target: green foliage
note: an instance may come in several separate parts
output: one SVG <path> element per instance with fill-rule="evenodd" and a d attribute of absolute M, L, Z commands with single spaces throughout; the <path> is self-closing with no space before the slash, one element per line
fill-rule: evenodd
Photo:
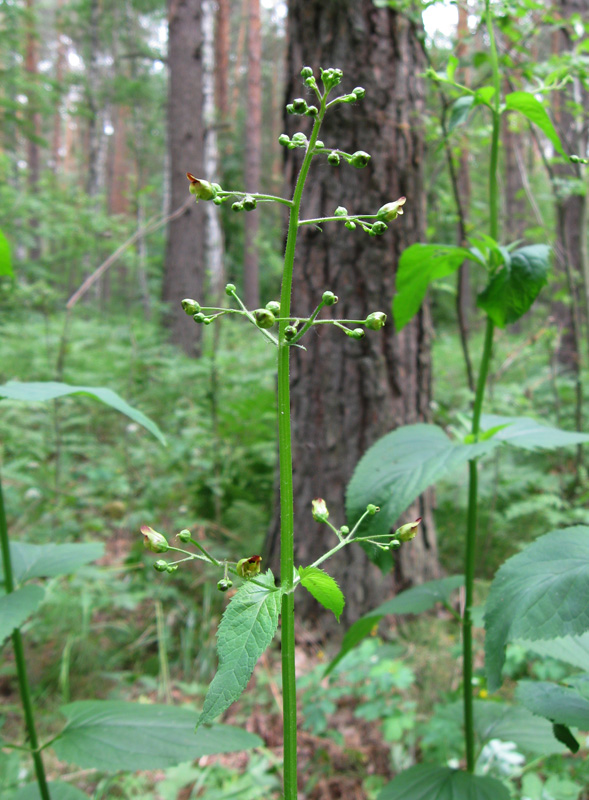
<path fill-rule="evenodd" d="M 566 681 L 572 686 L 560 686 L 546 682 L 521 681 L 518 685 L 516 695 L 519 701 L 528 709 L 535 714 L 544 717 L 557 725 L 568 727 L 576 727 L 586 731 L 589 721 L 589 692 L 587 686 L 587 674 L 575 676 Z M 578 742 L 573 748 L 575 753 L 579 748 Z M 571 747 L 570 740 L 565 743 Z"/>
<path fill-rule="evenodd" d="M 530 451 L 547 450 L 581 444 L 589 442 L 589 434 L 565 431 L 526 417 L 511 417 L 489 414 L 484 414 L 481 418 L 481 430 L 486 431 L 495 431 L 493 435 L 496 440 Z"/>
<path fill-rule="evenodd" d="M 513 110 L 519 112 L 542 131 L 553 145 L 556 151 L 562 155 L 566 155 L 557 132 L 554 127 L 543 104 L 531 93 L 523 91 L 509 92 L 505 97 L 505 104 L 506 110 Z"/>
<path fill-rule="evenodd" d="M 0 276 L 12 276 L 13 274 L 11 260 L 10 244 L 0 229 Z"/>
<path fill-rule="evenodd" d="M 510 795 L 506 787 L 499 781 L 493 778 L 483 777 L 444 767 L 417 765 L 400 774 L 390 783 L 386 785 L 378 796 L 377 800 L 430 800 L 434 797 L 438 800 L 491 800 L 509 800 Z"/>
<path fill-rule="evenodd" d="M 20 627 L 26 620 L 31 615 L 36 611 L 42 601 L 45 593 L 41 587 L 30 585 L 17 590 L 9 594 L 0 597 L 0 646 L 5 639 L 11 635 L 13 629 Z"/>
<path fill-rule="evenodd" d="M 35 545 L 23 542 L 10 542 L 10 548 L 11 560 L 14 580 L 16 584 L 35 578 L 48 578 L 72 573 L 84 565 L 97 560 L 104 555 L 104 545 L 98 542 L 84 543 Z M 2 558 L 0 553 L 0 565 L 2 565 Z"/>
<path fill-rule="evenodd" d="M 333 612 L 338 622 L 344 607 L 345 601 L 344 595 L 336 582 L 328 573 L 316 567 L 301 568 L 297 571 L 300 577 L 301 585 L 307 589 L 313 597 L 325 607 Z"/>

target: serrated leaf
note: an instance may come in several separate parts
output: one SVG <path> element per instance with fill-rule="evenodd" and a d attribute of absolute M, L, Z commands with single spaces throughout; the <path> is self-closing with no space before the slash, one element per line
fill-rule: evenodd
<path fill-rule="evenodd" d="M 28 383 L 11 381 L 0 386 L 0 398 L 30 402 L 44 402 L 68 395 L 75 395 L 88 396 L 98 400 L 125 415 L 145 428 L 155 436 L 162 444 L 166 444 L 165 438 L 157 425 L 139 410 L 129 405 L 117 394 L 108 388 L 75 386 L 56 382 L 32 382 Z"/>
<path fill-rule="evenodd" d="M 364 455 L 358 464 L 347 488 L 346 501 L 347 518 L 353 525 L 360 517 L 370 502 L 380 507 L 380 512 L 365 519 L 359 529 L 358 536 L 374 536 L 389 533 L 401 515 L 421 493 L 445 475 L 451 474 L 468 461 L 490 452 L 500 443 L 494 439 L 469 445 L 452 442 L 441 428 L 434 425 L 418 424 L 399 428 L 378 440 Z M 390 554 L 369 545 L 366 549 L 370 558 L 382 568 L 392 565 Z"/>
<path fill-rule="evenodd" d="M 0 644 L 11 635 L 13 630 L 21 626 L 26 620 L 30 616 L 35 612 L 42 601 L 44 596 L 44 591 L 40 586 L 29 585 L 8 594 L 0 596 Z"/>
<path fill-rule="evenodd" d="M 36 545 L 23 542 L 10 542 L 10 549 L 13 574 L 15 583 L 21 583 L 33 578 L 52 577 L 59 575 L 72 573 L 82 566 L 99 559 L 104 555 L 104 545 L 99 542 Z M 2 558 L 0 553 L 0 565 L 2 565 Z"/>
<path fill-rule="evenodd" d="M 60 781 L 53 781 L 48 783 L 48 786 L 51 798 L 57 800 L 88 800 L 89 796 L 74 786 Z M 38 783 L 34 783 L 23 787 L 16 792 L 16 794 L 11 796 L 11 800 L 42 800 Z"/>
<path fill-rule="evenodd" d="M 302 585 L 308 590 L 313 597 L 327 609 L 333 612 L 338 622 L 345 604 L 345 598 L 340 588 L 335 580 L 327 573 L 319 568 L 310 566 L 305 568 L 300 567 L 298 571 Z"/>
<path fill-rule="evenodd" d="M 0 276 L 13 276 L 10 247 L 9 243 L 4 234 L 0 230 Z"/>
<path fill-rule="evenodd" d="M 486 668 L 489 689 L 494 692 L 501 684 L 501 671 L 505 658 L 505 646 L 507 642 L 522 639 L 538 640 L 570 635 L 579 635 L 589 630 L 589 605 L 587 601 L 587 586 L 589 582 L 589 527 L 576 526 L 546 534 L 504 563 L 498 571 L 492 584 L 486 606 L 485 617 L 486 636 L 485 640 Z"/>
<path fill-rule="evenodd" d="M 245 583 L 230 601 L 223 615 L 217 634 L 217 648 L 219 659 L 218 669 L 208 689 L 203 708 L 197 727 L 213 720 L 226 710 L 241 694 L 247 685 L 257 661 L 272 640 L 277 628 L 280 611 L 281 593 L 275 589 L 273 573 L 269 570 L 255 579 L 265 584 L 267 588 L 256 583 Z"/>
<path fill-rule="evenodd" d="M 559 137 L 544 106 L 533 94 L 522 91 L 518 91 L 506 95 L 505 100 L 505 105 L 507 110 L 511 110 L 518 111 L 539 128 L 547 137 L 561 155 L 566 155 Z"/>
<path fill-rule="evenodd" d="M 484 776 L 479 776 L 446 767 L 419 764 L 401 773 L 382 789 L 376 800 L 509 800 L 510 794 L 506 787 L 498 780 Z"/>
<path fill-rule="evenodd" d="M 417 243 L 404 250 L 399 261 L 396 277 L 396 292 L 393 302 L 393 313 L 396 329 L 401 330 L 417 313 L 425 296 L 429 284 L 436 279 L 442 278 L 456 271 L 466 259 L 478 260 L 469 249 L 450 245 L 424 244 Z"/>
<path fill-rule="evenodd" d="M 555 740 L 551 725 L 548 721 L 539 719 L 529 710 L 523 707 L 494 702 L 475 700 L 474 705 L 475 729 L 481 745 L 493 739 L 499 739 L 506 742 L 514 742 L 519 750 L 527 754 L 544 756 L 563 752 L 562 746 Z"/>
<path fill-rule="evenodd" d="M 477 297 L 477 306 L 486 312 L 493 322 L 501 328 L 518 320 L 528 311 L 542 288 L 547 282 L 550 248 L 545 245 L 531 245 L 514 251 L 511 255 L 511 262 L 503 265 L 492 276 L 487 286 Z"/>
<path fill-rule="evenodd" d="M 589 442 L 589 434 L 578 432 L 570 432 L 549 426 L 528 417 L 513 417 L 483 414 L 481 418 L 481 429 L 486 430 L 495 430 L 494 437 L 498 440 L 514 446 L 529 450 L 554 449 L 559 447 L 570 446 Z"/>
<path fill-rule="evenodd" d="M 432 608 L 439 602 L 448 602 L 452 592 L 464 584 L 464 576 L 456 575 L 437 580 L 429 581 L 401 592 L 393 598 L 366 614 L 350 626 L 343 639 L 339 653 L 330 663 L 324 673 L 324 677 L 328 675 L 350 650 L 371 633 L 385 615 L 390 614 L 417 614 Z"/>
<path fill-rule="evenodd" d="M 517 699 L 531 712 L 552 722 L 572 727 L 577 727 L 583 730 L 589 730 L 589 699 L 585 696 L 575 687 L 567 687 L 547 682 L 526 681 L 519 682 L 516 692 Z"/>
<path fill-rule="evenodd" d="M 459 126 L 465 123 L 474 104 L 474 95 L 466 95 L 459 98 L 451 105 L 447 129 L 450 134 L 453 131 Z"/>
<path fill-rule="evenodd" d="M 529 650 L 542 656 L 556 659 L 585 670 L 589 669 L 589 631 L 579 636 L 572 636 L 560 637 L 543 641 L 517 640 L 517 644 Z"/>
<path fill-rule="evenodd" d="M 115 701 L 78 701 L 60 708 L 68 720 L 66 727 L 52 745 L 58 757 L 62 760 L 82 767 L 108 771 L 129 770 L 161 769 L 208 755 L 252 748 L 263 744 L 259 737 L 237 728 L 226 725 L 205 726 L 194 733 L 195 711 L 186 708 Z"/>

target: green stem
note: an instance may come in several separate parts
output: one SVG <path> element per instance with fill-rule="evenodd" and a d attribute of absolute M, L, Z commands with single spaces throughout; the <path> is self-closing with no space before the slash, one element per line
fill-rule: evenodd
<path fill-rule="evenodd" d="M 477 460 L 472 458 L 469 462 L 469 478 L 467 524 L 465 555 L 465 608 L 463 622 L 463 692 L 466 762 L 468 771 L 473 774 L 475 767 L 474 723 L 472 686 L 473 674 L 472 639 L 472 608 L 474 600 L 474 585 L 478 500 L 478 481 Z M 499 146 L 500 114 L 500 90 L 498 60 L 489 1 L 486 0 L 486 20 L 490 38 L 492 67 L 495 91 L 493 115 L 493 125 L 489 172 L 490 234 L 496 241 L 499 233 L 498 218 L 498 188 L 497 173 Z M 484 343 L 473 409 L 472 430 L 473 441 L 478 440 L 484 395 L 492 352 L 494 325 L 491 319 L 487 317 Z"/>
<path fill-rule="evenodd" d="M 43 800 L 51 800 L 36 731 L 31 695 L 26 668 L 26 663 L 22 638 L 20 629 L 16 628 L 12 634 L 12 640 L 20 694 L 29 742 L 29 747 L 33 760 L 40 795 Z M 2 486 L 0 476 L 0 547 L 2 554 L 5 590 L 7 594 L 14 591 L 14 583 Z"/>
<path fill-rule="evenodd" d="M 285 337 L 285 329 L 288 323 L 284 320 L 279 323 L 278 372 L 278 414 L 280 493 L 281 547 L 280 567 L 281 573 L 281 585 L 285 591 L 282 599 L 281 622 L 283 713 L 284 764 L 284 800 L 297 800 L 297 721 L 295 667 L 294 604 L 294 523 L 289 365 L 291 351 Z M 321 101 L 321 108 L 315 122 L 295 188 L 289 218 L 289 223 L 285 254 L 280 303 L 281 315 L 289 317 L 290 311 L 295 252 L 301 202 L 305 181 L 309 170 L 325 109 L 325 97 Z"/>

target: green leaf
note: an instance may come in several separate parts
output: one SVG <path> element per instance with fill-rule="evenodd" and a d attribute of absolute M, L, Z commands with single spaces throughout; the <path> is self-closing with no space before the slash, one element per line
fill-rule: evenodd
<path fill-rule="evenodd" d="M 424 244 L 417 243 L 404 250 L 399 261 L 396 277 L 396 294 L 393 301 L 393 313 L 396 329 L 401 330 L 417 313 L 425 296 L 429 284 L 436 279 L 445 277 L 458 269 L 465 259 L 478 260 L 472 252 L 465 248 L 450 245 Z"/>
<path fill-rule="evenodd" d="M 481 428 L 486 431 L 497 429 L 493 436 L 499 441 L 528 450 L 554 449 L 559 447 L 570 446 L 589 442 L 589 434 L 577 432 L 570 432 L 549 426 L 528 417 L 513 417 L 483 414 L 481 418 Z"/>
<path fill-rule="evenodd" d="M 565 156 L 566 155 L 559 137 L 544 106 L 533 94 L 522 91 L 518 91 L 506 95 L 505 100 L 506 110 L 511 110 L 518 111 L 539 128 L 540 128 L 554 146 L 556 151 Z"/>
<path fill-rule="evenodd" d="M 78 701 L 60 708 L 68 720 L 66 727 L 52 745 L 58 757 L 62 760 L 82 767 L 108 771 L 129 770 L 161 769 L 212 754 L 230 752 L 259 746 L 264 743 L 256 736 L 240 729 L 226 725 L 204 726 L 194 733 L 195 712 L 189 709 L 168 706 L 114 701 Z"/>
<path fill-rule="evenodd" d="M 203 708 L 197 726 L 213 720 L 229 707 L 243 692 L 251 676 L 257 660 L 269 645 L 276 631 L 279 617 L 281 593 L 275 589 L 273 573 L 269 570 L 256 580 L 265 583 L 267 588 L 254 583 L 245 583 L 234 596 L 225 610 L 217 633 L 219 662 L 218 670 L 208 689 Z"/>
<path fill-rule="evenodd" d="M 494 440 L 467 445 L 453 443 L 440 427 L 426 424 L 417 424 L 400 428 L 379 439 L 364 455 L 358 464 L 347 489 L 346 504 L 347 519 L 353 523 L 363 514 L 368 504 L 373 503 L 381 508 L 380 512 L 365 519 L 359 529 L 358 536 L 373 536 L 390 533 L 401 515 L 422 492 L 445 475 L 455 473 L 457 469 L 468 461 L 490 452 L 499 444 Z M 391 557 L 385 552 L 373 546 L 366 548 L 370 558 L 382 568 L 391 566 Z"/>
<path fill-rule="evenodd" d="M 34 613 L 42 601 L 44 596 L 44 590 L 40 587 L 32 585 L 26 586 L 13 592 L 0 597 L 0 644 L 11 635 L 13 630 L 21 626 L 30 615 Z"/>
<path fill-rule="evenodd" d="M 484 104 L 491 108 L 494 108 L 492 101 L 495 93 L 495 90 L 493 86 L 485 86 L 478 89 L 475 94 L 475 105 Z"/>
<path fill-rule="evenodd" d="M 547 282 L 550 248 L 545 245 L 530 245 L 514 251 L 511 255 L 511 262 L 503 265 L 494 273 L 485 289 L 478 295 L 477 306 L 486 312 L 493 322 L 501 328 L 516 321 L 528 311 L 541 289 Z"/>
<path fill-rule="evenodd" d="M 552 722 L 570 727 L 576 727 L 582 730 L 589 730 L 589 698 L 581 693 L 578 688 L 562 686 L 547 682 L 526 681 L 519 682 L 516 692 L 517 699 L 532 713 L 545 718 Z"/>
<path fill-rule="evenodd" d="M 453 591 L 464 585 L 464 576 L 456 575 L 427 582 L 401 592 L 393 598 L 366 614 L 350 626 L 343 639 L 339 654 L 330 663 L 324 673 L 324 677 L 328 675 L 350 650 L 371 633 L 374 628 L 386 614 L 417 614 L 432 608 L 439 602 L 447 603 Z"/>
<path fill-rule="evenodd" d="M 38 382 L 24 383 L 11 381 L 0 386 L 0 398 L 30 402 L 44 402 L 68 395 L 77 395 L 88 396 L 98 400 L 130 418 L 151 432 L 162 444 L 166 444 L 165 438 L 156 424 L 140 411 L 126 403 L 120 396 L 108 388 L 73 386 L 67 384 L 55 382 Z"/>
<path fill-rule="evenodd" d="M 9 242 L 0 230 L 0 276 L 13 276 L 13 272 L 11 262 L 11 255 Z"/>
<path fill-rule="evenodd" d="M 505 646 L 507 642 L 522 639 L 536 640 L 571 635 L 579 635 L 589 630 L 589 606 L 587 602 L 587 586 L 589 582 L 589 527 L 576 526 L 551 532 L 541 537 L 504 563 L 498 571 L 492 584 L 486 606 L 485 617 L 486 636 L 485 641 L 486 667 L 489 689 L 494 692 L 501 684 L 501 672 L 505 658 Z"/>
<path fill-rule="evenodd" d="M 459 126 L 465 123 L 474 104 L 474 95 L 465 95 L 457 99 L 450 108 L 450 112 L 447 129 L 450 134 L 453 131 Z"/>
<path fill-rule="evenodd" d="M 560 637 L 548 640 L 540 641 L 518 640 L 517 643 L 525 648 L 542 656 L 556 659 L 584 670 L 589 669 L 589 631 L 579 636 L 572 636 Z"/>
<path fill-rule="evenodd" d="M 345 603 L 345 599 L 343 594 L 336 581 L 327 573 L 319 568 L 310 566 L 305 568 L 300 567 L 298 571 L 301 581 L 301 585 L 305 587 L 318 602 L 322 604 L 325 608 L 332 611 L 339 622 Z"/>
<path fill-rule="evenodd" d="M 554 737 L 573 753 L 577 753 L 580 748 L 580 744 L 567 726 L 557 723 L 553 723 L 553 729 Z M 575 800 L 578 797 L 575 794 Z"/>
<path fill-rule="evenodd" d="M 488 742 L 493 739 L 499 739 L 506 742 L 514 742 L 519 750 L 527 754 L 538 756 L 544 756 L 563 752 L 562 746 L 555 740 L 551 724 L 545 720 L 540 720 L 530 711 L 523 707 L 488 701 L 475 700 L 474 704 L 476 732 L 481 744 Z"/>
<path fill-rule="evenodd" d="M 510 794 L 506 787 L 499 781 L 493 778 L 479 776 L 446 767 L 419 764 L 401 773 L 382 789 L 376 800 L 509 800 Z"/>
<path fill-rule="evenodd" d="M 459 60 L 455 55 L 450 55 L 448 61 L 446 73 L 449 82 L 453 82 L 456 70 L 459 65 Z"/>
<path fill-rule="evenodd" d="M 63 574 L 69 574 L 86 564 L 97 560 L 104 555 L 104 546 L 101 542 L 36 545 L 22 542 L 10 542 L 10 549 L 14 580 L 18 584 L 33 578 L 52 577 Z M 0 554 L 0 566 L 2 559 Z"/>
<path fill-rule="evenodd" d="M 56 800 L 88 800 L 89 796 L 74 786 L 63 782 L 54 781 L 47 784 L 52 798 Z M 43 800 L 37 782 L 23 787 L 10 799 L 12 800 Z"/>

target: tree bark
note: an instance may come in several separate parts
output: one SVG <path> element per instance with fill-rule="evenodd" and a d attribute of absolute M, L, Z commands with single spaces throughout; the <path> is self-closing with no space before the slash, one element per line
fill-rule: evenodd
<path fill-rule="evenodd" d="M 343 105 L 327 116 L 321 139 L 349 153 L 364 149 L 373 156 L 365 170 L 315 163 L 307 188 L 303 215 L 308 218 L 330 215 L 339 204 L 357 213 L 375 213 L 382 204 L 407 195 L 406 211 L 382 237 L 369 237 L 360 230 L 350 231 L 328 222 L 322 232 L 311 226 L 301 228 L 294 280 L 294 313 L 309 314 L 327 289 L 339 296 L 335 317 L 361 319 L 378 309 L 389 313 L 399 255 L 408 245 L 424 239 L 423 136 L 420 116 L 423 108 L 422 53 L 416 36 L 421 32 L 401 14 L 375 6 L 370 0 L 333 2 L 292 0 L 289 5 L 289 74 L 288 99 L 309 95 L 299 76 L 302 65 L 344 68 L 343 91 L 364 85 L 367 97 L 356 105 Z M 325 498 L 334 524 L 343 524 L 345 491 L 359 457 L 383 434 L 399 426 L 428 419 L 431 390 L 428 307 L 398 334 L 390 321 L 381 332 L 369 332 L 361 342 L 352 340 L 333 327 L 321 327 L 304 341 L 308 351 L 295 350 L 292 357 L 292 399 L 297 563 L 308 564 L 334 544 L 332 532 L 311 518 L 311 500 L 318 496 Z M 438 576 L 437 546 L 431 511 L 431 496 L 427 494 L 408 511 L 407 518 L 423 517 L 422 531 L 410 546 L 401 549 L 393 576 L 383 576 L 359 547 L 345 548 L 327 566 L 346 594 L 345 621 L 351 622 L 395 589 Z M 279 545 L 277 520 L 266 542 L 271 565 L 277 562 Z M 302 593 L 297 599 L 307 615 L 322 615 L 316 603 Z M 295 150 L 288 160 L 290 187 L 294 184 L 298 163 Z M 287 120 L 289 134 L 307 124 L 299 117 Z"/>
<path fill-rule="evenodd" d="M 261 159 L 261 140 L 262 98 L 261 75 L 261 33 L 260 0 L 249 0 L 247 101 L 246 116 L 245 179 L 246 191 L 253 192 L 260 191 Z M 257 238 L 259 227 L 259 214 L 245 214 L 244 263 L 244 295 L 246 304 L 250 309 L 259 306 L 259 272 Z"/>
<path fill-rule="evenodd" d="M 198 176 L 203 174 L 204 127 L 202 121 L 203 96 L 202 91 L 202 41 L 200 0 L 168 0 L 169 41 L 168 46 L 169 87 L 168 104 L 168 142 L 170 162 L 170 203 L 172 211 L 184 203 L 188 194 L 187 170 Z M 167 319 L 171 340 L 180 346 L 189 356 L 198 353 L 201 329 L 181 310 L 180 303 L 183 298 L 192 297 L 200 301 L 202 297 L 204 267 L 203 263 L 205 218 L 203 203 L 189 205 L 183 215 L 171 222 L 168 229 L 163 286 L 163 300 L 169 304 Z"/>

